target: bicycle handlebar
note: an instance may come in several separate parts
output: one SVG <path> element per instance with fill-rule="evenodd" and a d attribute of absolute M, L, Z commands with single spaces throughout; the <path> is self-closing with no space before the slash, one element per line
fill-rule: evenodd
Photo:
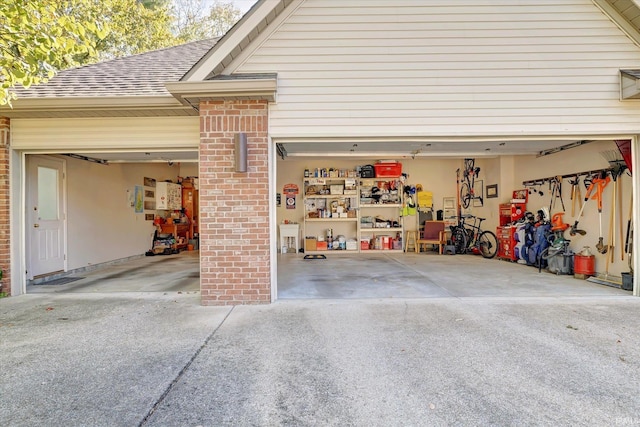
<path fill-rule="evenodd" d="M 481 221 L 483 221 L 487 219 L 485 218 L 477 217 L 477 216 L 470 214 L 464 214 L 460 216 L 462 217 L 460 218 L 467 219 L 471 219 L 476 218 Z"/>

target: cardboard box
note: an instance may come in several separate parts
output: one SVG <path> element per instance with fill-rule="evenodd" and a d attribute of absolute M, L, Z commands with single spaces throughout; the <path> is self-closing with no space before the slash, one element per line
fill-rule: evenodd
<path fill-rule="evenodd" d="M 314 238 L 305 238 L 305 248 L 304 246 L 305 251 L 316 251 L 317 249 L 317 240 Z"/>
<path fill-rule="evenodd" d="M 330 188 L 330 194 L 333 195 L 342 195 L 344 190 L 344 186 L 340 185 L 331 185 Z"/>

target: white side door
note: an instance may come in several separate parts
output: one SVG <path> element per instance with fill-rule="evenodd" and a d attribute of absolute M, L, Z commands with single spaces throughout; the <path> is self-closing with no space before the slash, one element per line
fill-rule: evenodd
<path fill-rule="evenodd" d="M 29 279 L 39 276 L 65 270 L 66 265 L 65 253 L 66 243 L 65 220 L 64 175 L 65 164 L 64 160 L 48 157 L 28 156 L 27 160 L 26 211 L 27 260 L 28 264 L 27 269 Z"/>

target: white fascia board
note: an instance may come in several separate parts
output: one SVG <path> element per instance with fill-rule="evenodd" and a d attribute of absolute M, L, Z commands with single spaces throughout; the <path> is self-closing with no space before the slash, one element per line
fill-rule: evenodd
<path fill-rule="evenodd" d="M 13 106 L 0 106 L 0 116 L 5 116 L 10 117 L 14 113 L 20 113 L 46 111 L 100 110 L 131 109 L 151 109 L 184 108 L 184 106 L 171 95 L 164 96 L 143 96 L 123 97 L 67 97 L 45 98 L 36 98 L 18 99 L 12 102 Z"/>
<path fill-rule="evenodd" d="M 241 22 L 224 35 L 220 42 L 215 45 L 190 71 L 185 74 L 182 81 L 189 82 L 205 80 L 211 71 L 219 64 L 258 26 L 280 2 L 280 0 L 260 0 L 245 16 Z"/>
<path fill-rule="evenodd" d="M 277 86 L 277 81 L 275 77 L 274 78 L 231 80 L 216 80 L 185 82 L 177 82 L 167 83 L 165 86 L 176 98 L 186 105 L 193 105 L 192 100 L 213 99 L 236 99 L 241 98 L 250 99 L 265 99 L 272 102 L 275 101 L 275 97 Z"/>
<path fill-rule="evenodd" d="M 622 31 L 632 40 L 635 45 L 640 47 L 640 34 L 636 28 L 612 6 L 608 0 L 592 0 L 593 4 L 597 6 L 603 13 L 611 19 L 613 23 L 617 25 L 620 29 Z M 637 8 L 637 4 L 634 0 L 634 4 Z"/>

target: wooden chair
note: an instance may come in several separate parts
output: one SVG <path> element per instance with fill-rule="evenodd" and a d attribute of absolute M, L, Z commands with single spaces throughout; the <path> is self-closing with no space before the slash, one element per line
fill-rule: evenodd
<path fill-rule="evenodd" d="M 443 248 L 447 241 L 447 234 L 444 221 L 425 221 L 424 227 L 421 234 L 421 238 L 417 242 L 417 252 L 421 252 L 423 245 L 431 244 L 432 245 L 438 245 L 439 254 L 443 254 Z"/>

